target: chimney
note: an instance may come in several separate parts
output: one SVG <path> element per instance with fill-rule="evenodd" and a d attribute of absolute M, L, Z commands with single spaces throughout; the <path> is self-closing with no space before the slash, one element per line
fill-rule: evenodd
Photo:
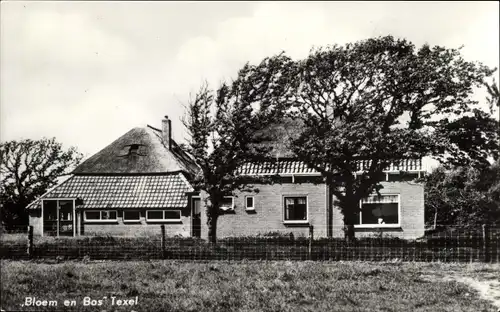
<path fill-rule="evenodd" d="M 165 119 L 162 120 L 162 136 L 164 143 L 168 150 L 172 149 L 171 148 L 171 120 L 169 120 L 168 116 L 165 116 Z"/>

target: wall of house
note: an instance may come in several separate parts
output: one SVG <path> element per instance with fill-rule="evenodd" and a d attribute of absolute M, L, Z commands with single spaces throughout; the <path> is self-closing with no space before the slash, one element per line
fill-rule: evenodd
<path fill-rule="evenodd" d="M 101 235 L 124 236 L 144 236 L 161 234 L 161 224 L 165 225 L 166 233 L 167 236 L 182 236 L 187 237 L 191 236 L 191 224 L 190 209 L 186 207 L 181 213 L 181 222 L 147 222 L 145 218 L 145 211 L 142 211 L 140 221 L 134 222 L 124 222 L 122 213 L 118 211 L 117 221 L 107 222 L 89 222 L 83 221 L 82 215 L 80 211 L 78 212 L 77 221 L 80 225 L 81 235 Z M 29 217 L 29 224 L 34 226 L 34 235 L 42 235 L 43 227 L 40 210 L 31 210 Z"/>
<path fill-rule="evenodd" d="M 234 199 L 235 207 L 234 212 L 225 214 L 219 217 L 217 228 L 217 236 L 220 238 L 225 237 L 246 236 L 250 236 L 272 232 L 292 233 L 296 236 L 308 236 L 309 230 L 309 225 L 313 225 L 315 236 L 326 236 L 326 189 L 325 184 L 301 183 L 282 183 L 284 184 L 264 185 L 257 186 L 259 193 L 242 192 L 236 193 Z M 284 195 L 297 196 L 307 196 L 308 204 L 308 224 L 285 224 L 283 220 L 283 199 Z M 202 238 L 208 238 L 208 230 L 206 212 L 201 213 Z M 255 211 L 245 211 L 245 198 L 248 194 L 254 196 L 254 201 Z"/>
<path fill-rule="evenodd" d="M 37 236 L 38 236 L 42 235 L 42 231 L 43 227 L 41 215 L 41 209 L 33 209 L 29 211 L 29 225 L 33 226 L 33 234 Z"/>
<path fill-rule="evenodd" d="M 138 236 L 161 235 L 161 225 L 165 225 L 166 236 L 180 236 L 187 237 L 191 236 L 191 221 L 189 209 L 185 208 L 182 213 L 180 222 L 146 222 L 146 211 L 141 211 L 140 221 L 123 221 L 123 213 L 118 211 L 117 221 L 113 222 L 95 222 L 83 221 L 83 217 L 81 220 L 81 235 L 101 235 L 124 236 Z"/>
<path fill-rule="evenodd" d="M 384 236 L 397 237 L 407 239 L 414 239 L 424 235 L 425 220 L 424 219 L 424 185 L 411 182 L 399 182 L 382 182 L 383 189 L 379 190 L 381 194 L 400 194 L 400 226 L 396 228 L 385 228 L 381 230 L 380 228 L 356 228 L 356 237 L 377 236 L 381 234 Z M 343 217 L 340 211 L 337 207 L 333 207 L 333 224 L 332 236 L 337 237 L 344 237 L 343 226 Z"/>
<path fill-rule="evenodd" d="M 327 192 L 325 184 L 300 183 L 282 183 L 284 184 L 264 185 L 258 186 L 259 193 L 236 193 L 234 212 L 227 213 L 219 217 L 217 227 L 217 234 L 219 238 L 262 234 L 271 232 L 292 233 L 296 236 L 308 236 L 309 230 L 307 226 L 314 225 L 314 237 L 327 237 Z M 414 239 L 424 235 L 424 190 L 423 185 L 410 182 L 401 182 L 382 182 L 383 188 L 380 194 L 400 194 L 400 226 L 396 228 L 384 228 L 381 235 L 410 239 Z M 306 195 L 308 199 L 309 221 L 307 225 L 287 225 L 283 221 L 283 195 Z M 337 207 L 332 208 L 332 237 L 343 237 L 343 216 Z M 356 228 L 356 237 L 377 236 L 381 234 L 380 230 L 375 228 Z M 254 195 L 255 211 L 245 211 L 245 195 Z M 202 229 L 201 237 L 205 239 L 209 236 L 205 210 L 203 210 L 201 223 Z"/>

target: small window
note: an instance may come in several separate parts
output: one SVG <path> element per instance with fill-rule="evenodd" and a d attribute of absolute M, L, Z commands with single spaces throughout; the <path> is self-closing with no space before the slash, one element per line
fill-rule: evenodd
<path fill-rule="evenodd" d="M 146 220 L 149 221 L 153 222 L 172 221 L 180 221 L 181 219 L 181 211 L 179 210 L 148 210 L 146 213 Z"/>
<path fill-rule="evenodd" d="M 88 220 L 101 220 L 101 216 L 100 211 L 86 211 L 85 214 L 85 219 Z"/>
<path fill-rule="evenodd" d="M 223 210 L 233 210 L 234 208 L 234 197 L 232 196 L 226 196 L 228 197 L 224 197 L 223 201 L 221 203 L 220 208 Z"/>
<path fill-rule="evenodd" d="M 300 197 L 284 197 L 284 222 L 307 222 L 307 214 L 308 216 L 307 208 L 307 197 L 304 196 Z"/>
<path fill-rule="evenodd" d="M 246 210 L 253 210 L 255 209 L 254 204 L 254 196 L 247 196 L 245 199 L 245 204 Z"/>
<path fill-rule="evenodd" d="M 361 200 L 360 205 L 360 209 L 358 222 L 356 224 L 360 226 L 383 227 L 399 225 L 399 195 L 373 195 Z"/>
<path fill-rule="evenodd" d="M 72 221 L 72 213 L 68 212 L 65 212 L 61 211 L 60 214 L 60 220 L 63 221 Z"/>
<path fill-rule="evenodd" d="M 85 211 L 85 212 L 84 216 L 86 221 L 117 221 L 117 213 L 116 211 L 102 210 L 100 211 Z"/>
<path fill-rule="evenodd" d="M 139 146 L 138 144 L 131 144 L 129 147 L 129 149 L 128 154 L 131 155 L 136 155 L 138 154 Z"/>
<path fill-rule="evenodd" d="M 160 220 L 164 219 L 164 216 L 163 211 L 147 211 L 147 220 Z"/>
<path fill-rule="evenodd" d="M 136 211 L 132 210 L 128 211 L 129 210 L 125 210 L 124 212 L 123 210 L 123 221 L 140 221 L 140 211 Z"/>
<path fill-rule="evenodd" d="M 164 213 L 164 219 L 168 221 L 169 220 L 180 220 L 181 218 L 181 214 L 180 210 L 171 211 L 167 210 L 165 210 Z"/>

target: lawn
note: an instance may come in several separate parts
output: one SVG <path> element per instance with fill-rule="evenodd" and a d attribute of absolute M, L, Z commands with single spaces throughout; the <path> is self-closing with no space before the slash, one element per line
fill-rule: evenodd
<path fill-rule="evenodd" d="M 170 261 L 70 261 L 58 263 L 1 260 L 1 298 L 0 307 L 8 311 L 199 311 L 433 311 L 497 311 L 490 302 L 480 299 L 476 291 L 454 280 L 428 279 L 434 274 L 467 272 L 468 276 L 480 275 L 483 271 L 500 277 L 500 266 L 489 264 L 464 264 L 377 262 L 354 262 L 228 261 L 196 262 Z M 35 297 L 41 305 L 44 299 L 53 306 L 21 307 L 27 297 Z M 75 300 L 76 307 L 64 307 L 64 300 Z M 97 305 L 101 299 L 101 306 L 83 306 L 90 298 Z M 120 300 L 132 300 L 126 306 Z"/>

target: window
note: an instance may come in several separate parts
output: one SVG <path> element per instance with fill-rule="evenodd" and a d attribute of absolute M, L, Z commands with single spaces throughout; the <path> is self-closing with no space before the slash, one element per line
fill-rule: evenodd
<path fill-rule="evenodd" d="M 115 211 L 104 210 L 100 211 L 85 211 L 85 221 L 117 221 L 117 212 Z"/>
<path fill-rule="evenodd" d="M 72 213 L 70 212 L 65 212 L 61 211 L 60 214 L 60 220 L 63 221 L 72 221 Z"/>
<path fill-rule="evenodd" d="M 59 219 L 62 221 L 72 221 L 73 219 L 73 200 L 59 200 L 59 211 L 60 215 Z"/>
<path fill-rule="evenodd" d="M 307 222 L 307 214 L 308 216 L 307 207 L 307 197 L 303 196 L 304 197 L 284 197 L 284 222 Z"/>
<path fill-rule="evenodd" d="M 140 211 L 137 211 L 132 210 L 128 211 L 123 211 L 123 221 L 140 221 Z"/>
<path fill-rule="evenodd" d="M 359 220 L 356 225 L 364 226 L 383 227 L 399 225 L 399 195 L 382 195 L 380 196 L 374 195 L 360 201 L 360 206 L 361 210 L 359 214 Z"/>
<path fill-rule="evenodd" d="M 149 221 L 180 221 L 181 219 L 181 211 L 179 210 L 148 210 L 146 213 L 146 220 Z"/>
<path fill-rule="evenodd" d="M 233 196 L 226 196 L 228 197 L 224 197 L 223 201 L 221 203 L 220 208 L 225 211 L 229 210 L 233 210 L 234 208 L 234 200 Z"/>
<path fill-rule="evenodd" d="M 245 199 L 245 204 L 246 210 L 253 210 L 255 209 L 254 202 L 254 196 L 247 196 Z"/>

